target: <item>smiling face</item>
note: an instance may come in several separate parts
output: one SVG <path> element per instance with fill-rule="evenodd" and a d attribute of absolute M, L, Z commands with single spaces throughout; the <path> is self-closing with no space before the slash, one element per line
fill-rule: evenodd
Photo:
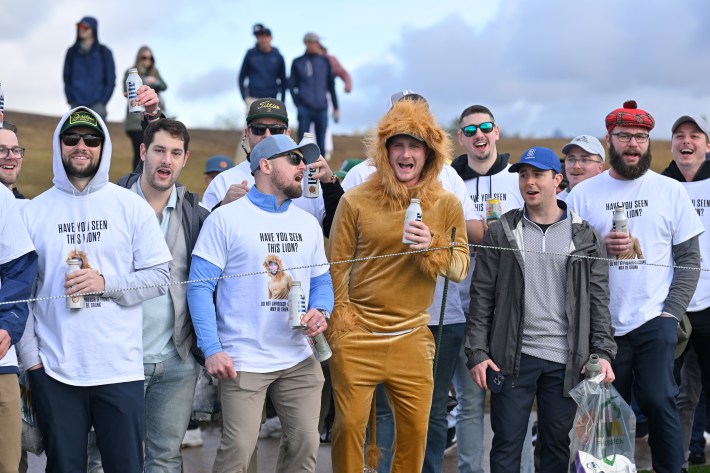
<path fill-rule="evenodd" d="M 388 140 L 387 147 L 388 156 L 390 164 L 394 171 L 397 179 L 408 187 L 412 187 L 418 184 L 427 158 L 428 148 L 425 143 L 405 135 L 396 135 Z"/>
<path fill-rule="evenodd" d="M 589 178 L 600 174 L 604 169 L 604 160 L 598 154 L 592 154 L 578 146 L 572 146 L 565 157 L 564 166 L 565 164 L 565 171 L 569 184 L 570 190 L 579 183 Z"/>
<path fill-rule="evenodd" d="M 88 147 L 82 137 L 75 146 L 67 146 L 60 140 L 62 160 L 66 174 L 73 183 L 75 179 L 84 179 L 93 177 L 96 173 L 100 163 L 103 144 L 95 147 Z M 63 134 L 78 134 L 82 135 L 86 134 L 100 136 L 95 129 L 81 126 L 69 129 Z"/>
<path fill-rule="evenodd" d="M 18 155 L 9 152 L 4 158 L 0 158 L 0 183 L 1 183 L 11 189 L 14 185 L 20 173 L 23 159 Z M 12 131 L 5 129 L 0 129 L 0 147 L 2 147 L 10 149 L 19 146 L 17 135 Z"/>
<path fill-rule="evenodd" d="M 551 170 L 544 170 L 528 165 L 522 165 L 519 170 L 519 188 L 527 209 L 542 210 L 552 207 L 556 207 L 557 194 L 556 189 L 562 179 L 562 174 L 558 174 Z"/>
<path fill-rule="evenodd" d="M 144 171 L 141 177 L 141 186 L 147 185 L 158 191 L 166 191 L 172 188 L 175 183 L 178 179 L 189 157 L 189 152 L 185 152 L 184 147 L 185 143 L 180 136 L 172 136 L 168 131 L 160 130 L 153 135 L 152 141 L 146 150 L 145 144 L 141 144 L 141 158 L 144 162 Z"/>
<path fill-rule="evenodd" d="M 244 132 L 250 150 L 253 150 L 258 143 L 264 139 L 272 135 L 268 128 L 265 131 L 263 135 L 256 135 L 248 125 Z M 277 118 L 269 117 L 259 117 L 250 122 L 250 125 L 256 125 L 260 124 L 267 125 L 276 125 L 287 126 L 285 122 Z M 292 131 L 287 127 L 284 134 L 290 136 Z"/>
<path fill-rule="evenodd" d="M 703 164 L 706 158 L 706 153 L 710 152 L 710 144 L 708 140 L 708 136 L 693 122 L 685 122 L 678 126 L 672 136 L 671 147 L 673 158 L 679 168 L 696 168 Z"/>
<path fill-rule="evenodd" d="M 493 118 L 488 113 L 474 113 L 464 117 L 460 122 L 457 137 L 460 145 L 463 146 L 467 153 L 469 161 L 484 163 L 492 160 L 496 158 L 497 154 L 496 142 L 498 141 L 500 134 L 497 124 L 490 133 L 485 133 L 477 126 L 486 122 L 494 122 Z M 477 129 L 474 135 L 470 137 L 466 137 L 460 129 L 470 125 L 476 125 Z"/>

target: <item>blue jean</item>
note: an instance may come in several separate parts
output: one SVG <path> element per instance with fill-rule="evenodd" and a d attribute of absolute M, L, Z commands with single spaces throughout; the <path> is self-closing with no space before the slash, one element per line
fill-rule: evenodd
<path fill-rule="evenodd" d="M 458 457 L 458 473 L 484 473 L 483 463 L 484 459 L 484 425 L 486 390 L 482 389 L 472 380 L 470 372 L 466 365 L 466 357 L 462 346 L 454 371 L 453 380 L 458 403 L 455 410 L 456 418 L 456 430 Z M 532 423 L 529 419 L 528 427 L 521 454 L 521 462 L 520 473 L 534 473 L 534 464 L 531 429 Z"/>
<path fill-rule="evenodd" d="M 519 376 L 507 376 L 503 388 L 499 393 L 491 394 L 491 425 L 494 435 L 490 458 L 490 473 L 507 473 L 520 470 L 521 464 L 521 452 L 529 426 L 529 421 L 533 400 L 537 397 L 538 415 L 538 440 L 541 444 L 540 471 L 547 473 L 565 473 L 569 472 L 570 452 L 570 442 L 569 433 L 572 427 L 577 406 L 571 398 L 565 396 L 564 383 L 565 365 L 522 354 L 520 359 Z"/>
<path fill-rule="evenodd" d="M 439 326 L 428 326 L 439 347 L 439 351 L 428 426 L 427 441 L 423 468 L 422 472 L 440 472 L 443 463 L 448 427 L 446 419 L 446 410 L 449 399 L 448 395 L 454 368 L 463 342 L 464 323 L 443 325 L 441 344 L 438 345 Z M 394 420 L 391 408 L 386 398 L 386 392 L 382 385 L 378 385 L 376 392 L 376 408 L 377 444 L 380 450 L 380 458 L 377 471 L 389 473 L 391 462 L 391 450 L 394 440 Z"/>
<path fill-rule="evenodd" d="M 679 413 L 676 401 L 679 390 L 673 375 L 674 353 L 677 342 L 677 332 L 678 322 L 675 318 L 657 316 L 629 333 L 615 338 L 618 349 L 612 366 L 616 377 L 614 385 L 622 397 L 630 404 L 632 388 L 639 406 L 648 418 L 649 426 L 649 437 L 648 441 L 652 454 L 652 466 L 656 473 L 676 473 L 680 471 L 683 460 Z"/>
<path fill-rule="evenodd" d="M 198 364 L 190 354 L 184 361 L 180 356 L 176 355 L 162 362 L 156 363 L 144 363 L 145 380 L 144 384 L 146 409 L 145 426 L 145 464 L 144 469 L 145 473 L 160 472 L 181 473 L 182 461 L 180 447 L 190 419 L 194 394 L 198 371 Z"/>
<path fill-rule="evenodd" d="M 299 141 L 303 139 L 304 133 L 308 132 L 312 123 L 314 124 L 316 136 L 316 142 L 322 154 L 325 155 L 325 137 L 328 124 L 328 114 L 327 109 L 321 110 L 314 110 L 303 106 L 299 106 L 297 116 L 299 124 Z"/>

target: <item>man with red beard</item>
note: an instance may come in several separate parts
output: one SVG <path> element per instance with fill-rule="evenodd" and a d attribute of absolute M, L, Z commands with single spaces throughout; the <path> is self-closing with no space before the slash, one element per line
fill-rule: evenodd
<path fill-rule="evenodd" d="M 604 238 L 609 256 L 618 258 L 609 262 L 610 309 L 618 350 L 613 366 L 616 377 L 615 386 L 626 401 L 630 402 L 632 388 L 642 410 L 649 420 L 649 444 L 651 448 L 653 469 L 658 473 L 678 473 L 683 460 L 679 417 L 676 401 L 678 389 L 673 376 L 673 365 L 679 321 L 685 313 L 698 282 L 700 261 L 698 237 L 703 231 L 703 226 L 683 186 L 678 182 L 650 170 L 651 158 L 649 132 L 656 123 L 650 114 L 638 108 L 635 101 L 626 101 L 622 107 L 611 112 L 606 116 L 607 140 L 611 169 L 577 185 L 567 200 L 568 205 L 590 223 Z M 614 207 L 618 204 L 623 205 L 628 221 L 629 234 L 611 230 Z M 622 259 L 633 246 L 642 249 L 643 256 Z"/>

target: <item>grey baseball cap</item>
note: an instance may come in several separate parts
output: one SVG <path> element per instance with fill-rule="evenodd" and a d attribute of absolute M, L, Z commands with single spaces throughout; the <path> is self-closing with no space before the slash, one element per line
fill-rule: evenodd
<path fill-rule="evenodd" d="M 599 155 L 605 161 L 605 153 L 604 148 L 601 143 L 596 137 L 589 135 L 580 135 L 576 137 L 562 148 L 562 154 L 567 155 L 572 147 L 577 146 L 590 153 L 591 154 Z"/>
<path fill-rule="evenodd" d="M 675 133 L 676 129 L 682 124 L 688 122 L 692 122 L 702 131 L 707 135 L 710 135 L 709 131 L 708 124 L 702 117 L 690 115 L 684 115 L 677 119 L 672 126 L 672 133 Z"/>
<path fill-rule="evenodd" d="M 250 167 L 252 174 L 259 168 L 261 160 L 271 158 L 292 151 L 300 151 L 305 159 L 307 164 L 311 164 L 319 158 L 320 154 L 319 147 L 314 143 L 310 143 L 300 146 L 291 139 L 291 137 L 284 134 L 270 136 L 262 140 L 254 147 L 249 157 L 250 163 Z"/>

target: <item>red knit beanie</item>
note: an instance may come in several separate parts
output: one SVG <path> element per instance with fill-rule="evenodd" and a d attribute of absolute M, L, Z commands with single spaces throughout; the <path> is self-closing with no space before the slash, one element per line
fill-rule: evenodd
<path fill-rule="evenodd" d="M 641 109 L 637 108 L 637 103 L 633 100 L 624 102 L 623 107 L 612 111 L 607 115 L 605 121 L 607 130 L 610 134 L 615 126 L 629 126 L 642 127 L 648 129 L 649 131 L 653 129 L 655 125 L 655 120 L 649 113 Z"/>

